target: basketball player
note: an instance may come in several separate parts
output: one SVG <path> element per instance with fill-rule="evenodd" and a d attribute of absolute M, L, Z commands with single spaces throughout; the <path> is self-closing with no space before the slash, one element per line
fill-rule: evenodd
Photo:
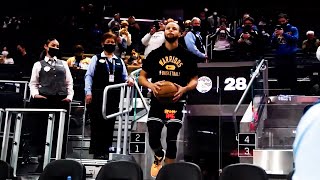
<path fill-rule="evenodd" d="M 180 28 L 178 24 L 170 21 L 165 28 L 165 42 L 163 45 L 149 53 L 148 57 L 144 60 L 141 72 L 139 78 L 139 84 L 152 90 L 153 94 L 151 98 L 151 107 L 147 123 L 149 135 L 149 143 L 151 148 L 155 154 L 154 156 L 155 160 L 151 167 L 151 176 L 156 177 L 160 169 L 161 169 L 163 160 L 167 164 L 174 163 L 176 158 L 177 149 L 176 142 L 179 131 L 182 126 L 182 115 L 183 103 L 179 101 L 185 98 L 185 93 L 196 88 L 198 79 L 198 70 L 196 62 L 196 57 L 190 52 L 186 50 L 181 46 L 178 45 L 178 39 L 181 35 L 180 32 Z M 174 82 L 178 88 L 178 92 L 173 96 L 173 103 L 165 104 L 161 104 L 155 97 L 161 87 L 161 82 L 164 80 Z M 161 138 L 161 132 L 164 125 L 167 127 L 167 136 L 166 140 L 167 146 L 166 152 L 164 151 L 160 140 Z M 146 79 L 151 78 L 151 83 Z"/>

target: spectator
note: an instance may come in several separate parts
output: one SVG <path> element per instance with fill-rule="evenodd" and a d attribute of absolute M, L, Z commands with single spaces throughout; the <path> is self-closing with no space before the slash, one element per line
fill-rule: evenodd
<path fill-rule="evenodd" d="M 90 63 L 90 58 L 86 57 L 85 58 L 84 51 L 84 47 L 82 45 L 78 44 L 79 45 L 75 45 L 74 50 L 74 56 L 67 59 L 67 63 L 69 67 L 74 67 L 80 69 L 84 69 L 85 71 L 88 67 Z"/>
<path fill-rule="evenodd" d="M 272 44 L 276 51 L 276 59 L 275 66 L 277 74 L 276 75 L 278 82 L 279 88 L 288 88 L 292 91 L 290 92 L 295 94 L 297 78 L 296 65 L 296 53 L 298 49 L 297 44 L 299 39 L 299 35 L 298 28 L 290 24 L 289 25 L 289 20 L 287 14 L 281 13 L 278 16 L 278 24 L 275 28 L 274 32 L 272 36 Z"/>
<path fill-rule="evenodd" d="M 150 30 L 141 40 L 142 43 L 145 47 L 144 55 L 144 59 L 146 59 L 149 53 L 153 50 L 159 47 L 165 42 L 165 38 L 164 34 L 165 26 L 163 22 L 159 21 L 155 21 L 153 26 L 152 26 Z"/>
<path fill-rule="evenodd" d="M 305 39 L 302 43 L 302 50 L 304 54 L 308 56 L 311 55 L 310 57 L 314 57 L 315 51 L 316 53 L 318 46 L 319 48 L 320 43 L 319 39 L 315 37 L 314 31 L 310 31 L 312 30 L 306 32 L 307 39 Z"/>
<path fill-rule="evenodd" d="M 205 53 L 205 45 L 203 44 L 203 40 L 200 32 L 201 28 L 201 20 L 197 17 L 195 17 L 191 19 L 192 30 L 186 34 L 184 38 L 187 49 L 188 50 L 192 53 L 196 55 L 199 58 L 195 61 L 200 62 L 205 62 L 207 58 L 207 56 Z"/>

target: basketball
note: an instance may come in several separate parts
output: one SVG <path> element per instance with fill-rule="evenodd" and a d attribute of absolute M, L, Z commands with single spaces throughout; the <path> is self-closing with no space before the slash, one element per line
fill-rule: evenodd
<path fill-rule="evenodd" d="M 169 81 L 164 81 L 160 87 L 160 90 L 158 90 L 158 94 L 156 94 L 156 98 L 162 103 L 170 103 L 174 102 L 172 100 L 174 96 L 174 95 L 178 90 L 177 86 L 173 83 Z"/>

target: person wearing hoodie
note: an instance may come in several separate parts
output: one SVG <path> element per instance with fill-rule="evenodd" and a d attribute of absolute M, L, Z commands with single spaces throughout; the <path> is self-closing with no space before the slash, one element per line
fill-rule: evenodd
<path fill-rule="evenodd" d="M 276 75 L 278 82 L 279 88 L 285 89 L 289 88 L 291 91 L 291 93 L 296 93 L 296 88 L 295 90 L 297 80 L 296 65 L 296 53 L 298 49 L 299 33 L 298 28 L 288 23 L 289 20 L 287 14 L 281 13 L 277 17 L 278 25 L 276 25 L 275 30 L 272 36 L 272 44 L 275 49 L 276 59 L 275 63 L 276 71 Z"/>

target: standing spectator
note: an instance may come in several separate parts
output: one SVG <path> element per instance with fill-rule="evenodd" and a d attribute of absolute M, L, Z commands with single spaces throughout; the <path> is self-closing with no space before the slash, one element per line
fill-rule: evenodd
<path fill-rule="evenodd" d="M 203 44 L 203 40 L 200 32 L 201 28 L 201 21 L 198 17 L 194 17 L 191 21 L 192 29 L 190 32 L 188 32 L 184 38 L 187 49 L 198 57 L 196 61 L 197 62 L 205 62 L 207 58 L 207 56 L 205 53 L 205 45 Z"/>
<path fill-rule="evenodd" d="M 162 45 L 165 41 L 164 31 L 165 27 L 164 23 L 160 21 L 155 21 L 153 26 L 152 26 L 150 30 L 141 40 L 142 43 L 145 47 L 144 55 L 144 59 L 146 59 L 148 55 L 152 50 L 156 49 Z"/>
<path fill-rule="evenodd" d="M 203 41 L 204 44 L 205 42 L 206 37 L 211 31 L 210 26 L 211 26 L 209 21 L 208 20 L 207 15 L 206 17 L 206 13 L 205 11 L 201 11 L 199 14 L 199 18 L 201 21 L 201 30 L 200 30 Z"/>
<path fill-rule="evenodd" d="M 299 39 L 299 35 L 298 28 L 290 24 L 289 25 L 289 20 L 287 14 L 281 13 L 277 17 L 278 23 L 272 36 L 272 44 L 276 51 L 276 60 L 275 64 L 276 68 L 278 84 L 280 88 L 291 88 L 291 93 L 295 93 L 296 87 L 297 78 L 296 65 L 296 53 L 298 49 L 297 44 Z"/>
<path fill-rule="evenodd" d="M 214 32 L 220 25 L 220 17 L 219 17 L 217 12 L 215 10 L 212 15 L 208 17 L 208 21 L 210 25 L 210 32 Z"/>
<path fill-rule="evenodd" d="M 114 14 L 114 17 L 109 21 L 108 25 L 109 29 L 111 29 L 116 25 L 120 25 L 121 22 L 120 17 L 120 13 L 118 13 Z"/>
<path fill-rule="evenodd" d="M 141 49 L 141 41 L 140 30 L 140 26 L 136 21 L 134 16 L 130 16 L 128 19 L 129 27 L 128 25 L 128 30 L 131 35 L 132 44 L 131 44 L 127 50 L 127 54 L 131 54 L 132 49 L 135 49 L 135 51 L 140 53 Z"/>

